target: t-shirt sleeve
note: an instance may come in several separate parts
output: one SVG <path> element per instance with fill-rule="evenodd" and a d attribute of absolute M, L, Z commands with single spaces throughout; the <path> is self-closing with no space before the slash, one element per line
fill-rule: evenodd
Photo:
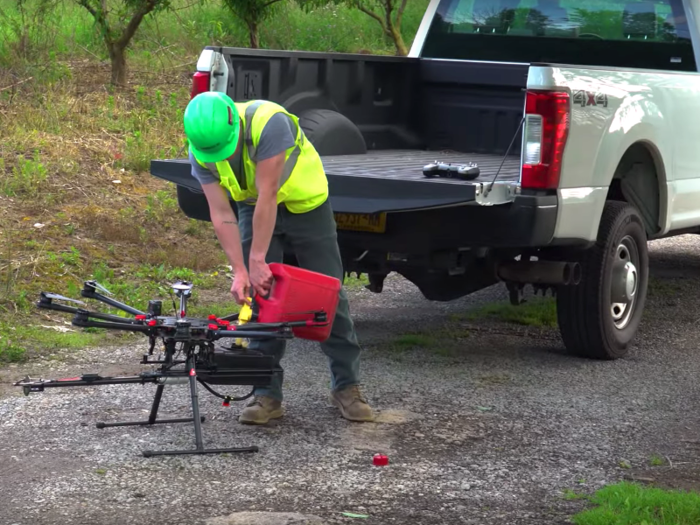
<path fill-rule="evenodd" d="M 273 157 L 286 150 L 294 146 L 296 133 L 296 128 L 294 123 L 288 116 L 283 113 L 276 113 L 267 122 L 262 132 L 257 148 L 257 161 L 261 161 Z"/>
<path fill-rule="evenodd" d="M 191 152 L 189 152 L 189 158 L 191 166 L 191 173 L 194 178 L 201 184 L 219 183 L 219 180 L 209 169 L 202 166 L 198 163 Z"/>

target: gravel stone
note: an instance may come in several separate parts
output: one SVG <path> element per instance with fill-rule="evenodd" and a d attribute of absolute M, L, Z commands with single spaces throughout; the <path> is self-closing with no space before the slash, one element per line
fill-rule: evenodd
<path fill-rule="evenodd" d="M 206 525 L 325 525 L 324 520 L 318 516 L 304 515 L 297 513 L 257 512 L 241 512 L 222 517 L 217 517 L 206 520 Z"/>
<path fill-rule="evenodd" d="M 191 424 L 96 429 L 95 422 L 146 419 L 155 388 L 151 385 L 55 389 L 26 397 L 8 384 L 24 376 L 58 377 L 89 372 L 116 374 L 137 372 L 146 341 L 132 347 L 87 349 L 0 370 L 0 525 L 107 524 L 218 525 L 217 519 L 236 519 L 248 512 L 263 519 L 284 519 L 285 512 L 328 523 L 435 524 L 524 525 L 563 524 L 587 502 L 562 498 L 564 489 L 587 493 L 631 475 L 683 477 L 698 460 L 697 443 L 700 439 L 700 357 L 697 352 L 700 272 L 700 237 L 686 236 L 650 243 L 653 283 L 643 327 L 627 359 L 609 362 L 581 359 L 566 354 L 556 330 L 522 327 L 484 320 L 461 321 L 450 316 L 508 296 L 501 285 L 449 303 L 428 303 L 414 286 L 397 276 L 389 278 L 381 295 L 354 289 L 349 295 L 364 353 L 362 363 L 363 389 L 379 417 L 376 423 L 361 424 L 344 421 L 328 402 L 329 370 L 318 345 L 303 341 L 291 341 L 284 359 L 286 416 L 267 427 L 247 427 L 236 422 L 243 403 L 222 407 L 220 400 L 199 389 L 206 447 L 259 446 L 259 453 L 143 458 L 141 451 L 194 447 Z M 390 343 L 403 333 L 439 331 L 447 326 L 465 331 L 452 353 L 436 352 L 434 348 L 397 349 Z M 166 387 L 160 417 L 189 416 L 189 395 L 186 386 Z M 670 459 L 673 466 L 649 467 L 649 458 L 655 454 Z M 376 452 L 389 455 L 389 466 L 373 467 L 371 459 Z M 369 520 L 353 520 L 342 513 L 368 514 Z M 222 392 L 241 395 L 244 388 L 221 388 Z"/>

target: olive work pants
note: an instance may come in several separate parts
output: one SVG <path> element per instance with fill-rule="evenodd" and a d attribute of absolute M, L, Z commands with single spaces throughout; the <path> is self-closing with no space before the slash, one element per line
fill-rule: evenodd
<path fill-rule="evenodd" d="M 268 263 L 283 261 L 283 243 L 291 246 L 297 258 L 298 264 L 301 268 L 331 276 L 343 280 L 343 268 L 337 241 L 336 224 L 330 203 L 328 199 L 323 205 L 309 212 L 298 214 L 290 213 L 284 205 L 278 206 L 276 223 L 266 258 Z M 341 288 L 337 310 L 329 338 L 319 345 L 328 359 L 331 377 L 331 390 L 359 384 L 359 360 L 361 352 L 349 310 L 349 303 L 345 290 Z M 252 242 L 254 205 L 238 203 L 238 216 L 244 259 L 247 267 Z M 251 340 L 248 347 L 275 357 L 275 364 L 278 365 L 285 352 L 286 340 Z M 265 388 L 256 388 L 255 395 L 264 395 L 283 400 L 282 387 L 284 372 L 274 375 L 271 385 Z"/>

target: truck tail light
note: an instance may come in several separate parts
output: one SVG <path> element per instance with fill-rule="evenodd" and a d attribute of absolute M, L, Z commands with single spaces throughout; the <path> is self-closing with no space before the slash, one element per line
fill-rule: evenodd
<path fill-rule="evenodd" d="M 525 119 L 523 135 L 523 161 L 521 187 L 531 189 L 553 189 L 558 187 L 559 183 L 563 153 L 567 141 L 570 121 L 569 96 L 567 92 L 547 91 L 533 91 L 526 92 Z"/>
<path fill-rule="evenodd" d="M 210 87 L 210 79 L 211 77 L 209 72 L 196 71 L 193 76 L 192 79 L 191 99 L 197 95 L 203 92 L 209 91 Z"/>

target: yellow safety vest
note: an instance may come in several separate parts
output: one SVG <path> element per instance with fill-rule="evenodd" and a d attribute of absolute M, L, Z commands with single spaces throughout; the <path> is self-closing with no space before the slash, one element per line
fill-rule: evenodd
<path fill-rule="evenodd" d="M 285 162 L 277 196 L 277 204 L 284 204 L 291 213 L 302 213 L 314 210 L 328 199 L 328 183 L 321 159 L 311 142 L 307 140 L 299 124 L 298 118 L 285 110 L 282 106 L 270 101 L 254 100 L 243 103 L 236 103 L 239 114 L 243 115 L 241 134 L 243 138 L 242 158 L 243 174 L 236 174 L 231 161 L 225 160 L 214 163 L 204 163 L 196 159 L 199 164 L 209 169 L 214 175 L 218 175 L 221 185 L 229 191 L 234 201 L 241 202 L 256 203 L 258 195 L 255 183 L 256 163 L 256 152 L 263 129 L 271 117 L 278 113 L 284 113 L 295 123 L 297 131 L 295 145 L 285 151 Z"/>

